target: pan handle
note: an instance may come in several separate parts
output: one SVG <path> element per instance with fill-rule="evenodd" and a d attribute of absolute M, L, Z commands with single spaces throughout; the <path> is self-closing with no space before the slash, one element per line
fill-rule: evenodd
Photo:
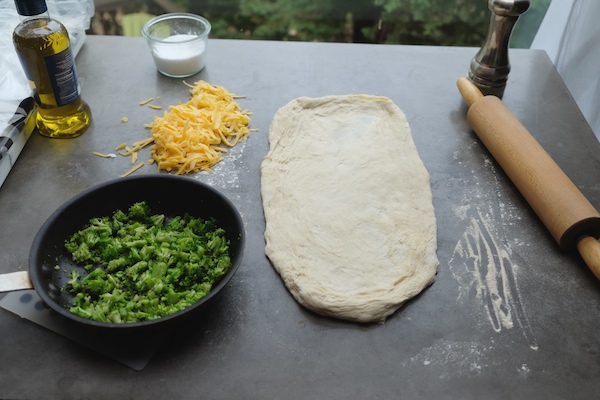
<path fill-rule="evenodd" d="M 19 271 L 11 273 L 0 274 L 0 293 L 20 290 L 29 289 L 33 289 L 32 283 L 30 279 L 28 271 Z"/>

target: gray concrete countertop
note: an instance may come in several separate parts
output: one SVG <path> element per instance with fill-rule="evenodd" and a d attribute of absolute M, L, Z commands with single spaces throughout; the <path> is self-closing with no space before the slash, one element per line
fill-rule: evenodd
<path fill-rule="evenodd" d="M 251 138 L 235 147 L 212 172 L 193 176 L 214 186 L 230 198 L 244 217 L 248 237 L 244 261 L 220 300 L 198 320 L 172 331 L 144 370 L 137 371 L 0 308 L 0 398 L 25 399 L 168 399 L 396 399 L 590 399 L 600 390 L 600 285 L 576 253 L 562 252 L 472 131 L 466 120 L 466 107 L 456 87 L 456 79 L 466 75 L 475 48 L 210 40 L 207 69 L 186 81 L 206 80 L 245 97 L 238 103 L 253 112 Z M 438 227 L 439 271 L 436 282 L 381 325 L 361 325 L 318 316 L 297 305 L 264 255 L 264 221 L 260 193 L 260 164 L 268 149 L 267 129 L 276 110 L 294 98 L 352 93 L 388 96 L 406 113 L 419 152 L 430 174 Z M 186 101 L 190 92 L 181 80 L 164 77 L 156 71 L 145 42 L 139 38 L 89 36 L 76 61 L 84 98 L 93 109 L 94 125 L 81 137 L 70 140 L 51 140 L 34 133 L 0 191 L 0 273 L 27 269 L 29 247 L 40 225 L 61 203 L 88 187 L 117 177 L 132 167 L 128 158 L 103 159 L 91 152 L 111 153 L 122 142 L 131 143 L 150 135 L 143 125 L 162 113 L 137 104 L 148 97 L 161 96 L 155 103 L 166 106 Z M 503 101 L 598 209 L 600 205 L 600 146 L 544 51 L 511 49 L 512 70 Z M 135 174 L 157 174 L 156 167 L 147 165 Z"/>

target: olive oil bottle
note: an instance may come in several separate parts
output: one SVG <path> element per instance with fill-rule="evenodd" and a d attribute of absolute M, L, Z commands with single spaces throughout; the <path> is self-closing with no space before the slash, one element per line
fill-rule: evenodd
<path fill-rule="evenodd" d="M 72 138 L 80 135 L 87 129 L 91 122 L 91 111 L 87 103 L 81 98 L 74 58 L 71 51 L 69 35 L 65 27 L 58 21 L 50 18 L 45 0 L 15 0 L 16 8 L 22 19 L 13 32 L 13 42 L 26 76 L 32 89 L 37 108 L 36 122 L 38 130 L 42 135 L 55 138 Z"/>

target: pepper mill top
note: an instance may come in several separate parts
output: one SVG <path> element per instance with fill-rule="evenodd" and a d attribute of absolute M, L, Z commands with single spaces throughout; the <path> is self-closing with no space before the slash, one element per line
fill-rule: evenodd
<path fill-rule="evenodd" d="M 488 7 L 491 11 L 490 23 L 486 40 L 471 62 L 468 77 L 481 91 L 485 95 L 494 95 L 500 98 L 503 96 L 510 70 L 510 66 L 508 54 L 510 38 L 514 27 L 519 17 L 529 9 L 531 0 L 488 0 Z"/>

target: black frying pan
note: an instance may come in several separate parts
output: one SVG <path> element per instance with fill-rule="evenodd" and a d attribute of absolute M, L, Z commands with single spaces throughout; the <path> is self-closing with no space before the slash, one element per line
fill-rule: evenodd
<path fill-rule="evenodd" d="M 121 178 L 100 184 L 77 195 L 58 208 L 43 224 L 34 239 L 29 256 L 29 277 L 33 286 L 43 302 L 62 316 L 91 328 L 108 330 L 115 332 L 164 327 L 183 320 L 202 308 L 224 288 L 236 271 L 241 263 L 245 241 L 245 233 L 241 217 L 231 202 L 214 188 L 190 178 L 163 174 Z M 177 313 L 154 320 L 123 324 L 92 321 L 70 313 L 68 309 L 72 303 L 73 295 L 62 289 L 69 279 L 68 275 L 71 268 L 77 268 L 82 276 L 86 274 L 83 269 L 75 264 L 64 247 L 65 239 L 82 228 L 91 218 L 111 215 L 116 209 L 127 210 L 131 204 L 140 201 L 146 201 L 153 213 L 165 214 L 167 218 L 188 213 L 194 217 L 215 218 L 218 225 L 225 230 L 230 243 L 231 269 L 213 288 L 208 295 L 193 305 Z"/>

